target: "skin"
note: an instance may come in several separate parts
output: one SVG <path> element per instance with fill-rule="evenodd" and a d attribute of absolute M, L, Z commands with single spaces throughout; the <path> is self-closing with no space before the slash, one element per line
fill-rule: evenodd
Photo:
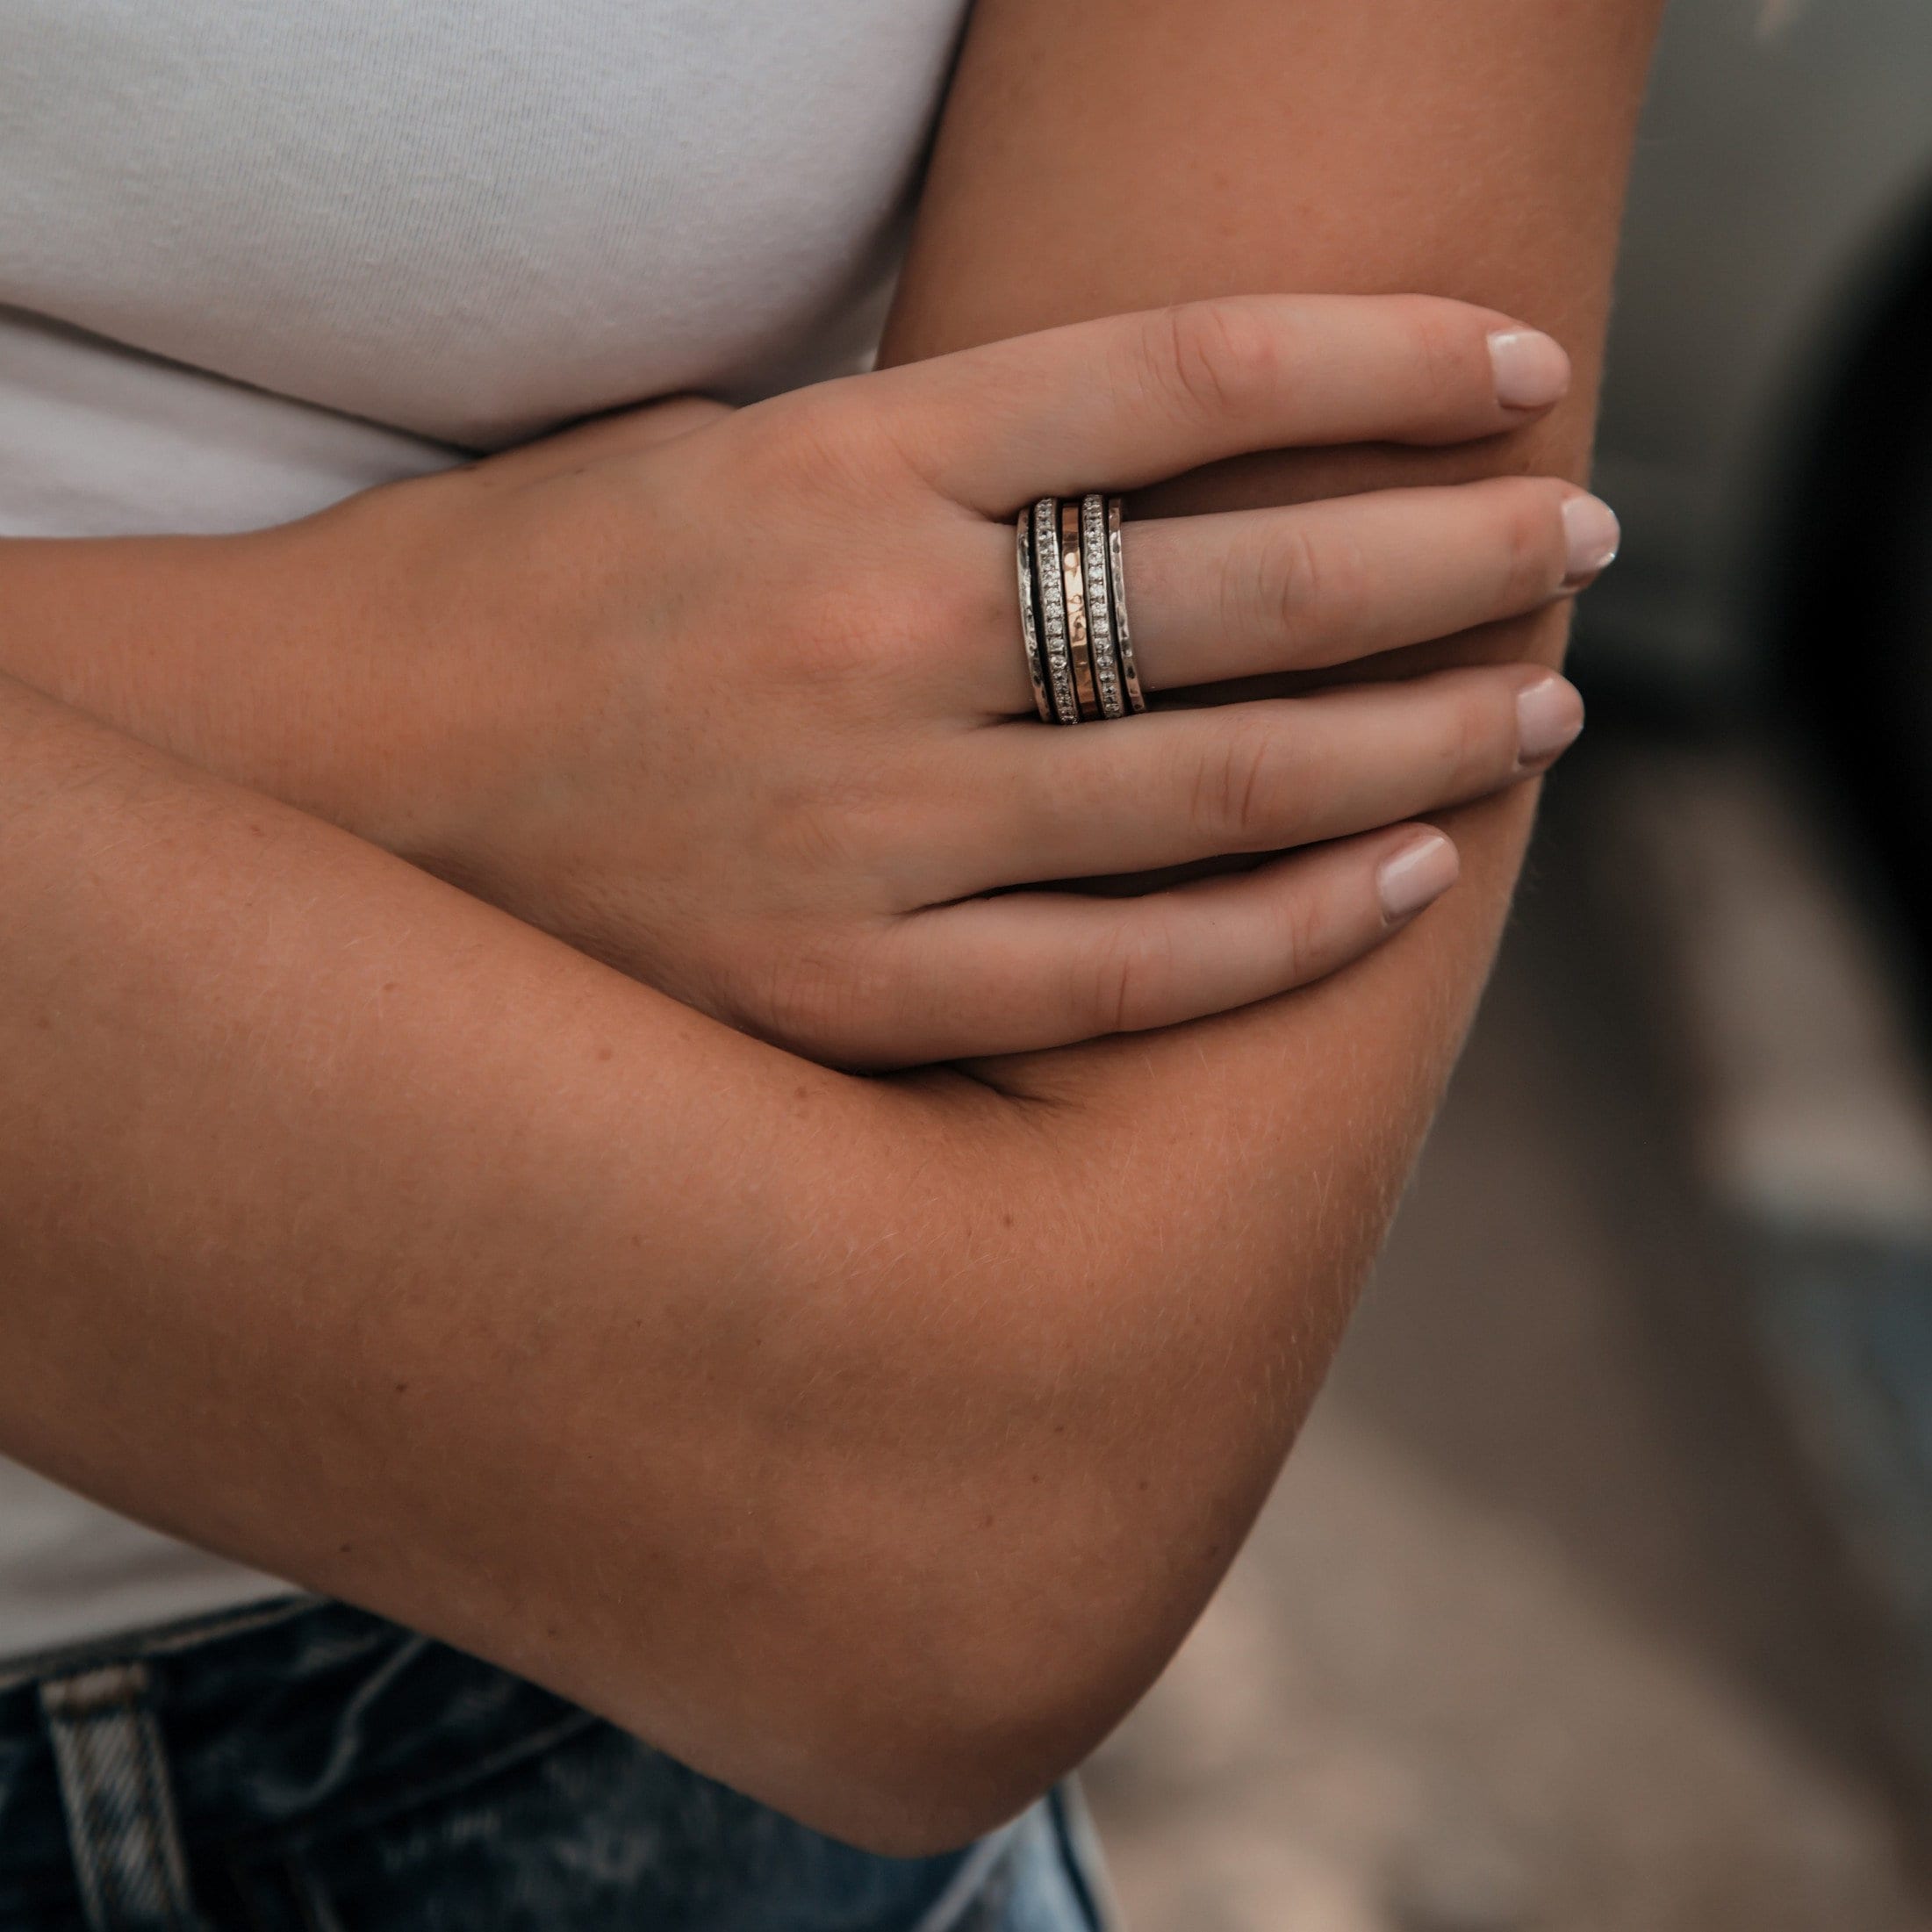
<path fill-rule="evenodd" d="M 1253 446 L 1378 437 L 1429 443 L 1491 435 L 1546 407 L 1568 377 L 1561 348 L 1490 313 L 1423 302 L 1268 298 L 1192 311 L 1189 337 L 1244 326 L 1278 347 L 1280 370 L 1205 410 L 1167 374 L 1178 340 L 1169 314 L 1106 320 L 793 393 L 736 413 L 689 399 L 607 419 L 449 475 L 368 492 L 296 525 L 242 536 L 0 544 L 0 587 L 11 609 L 0 663 L 38 687 L 224 775 L 327 815 L 701 1009 L 818 1059 L 878 1068 L 1045 1046 L 1183 1021 L 1308 982 L 1368 949 L 1455 877 L 1444 836 L 1398 820 L 1513 783 L 1552 758 L 1582 722 L 1575 693 L 1536 667 L 1483 668 L 1292 702 L 1164 708 L 1100 732 L 1041 728 L 1018 643 L 1010 505 L 1055 475 L 1138 483 Z M 1523 478 L 1217 517 L 1137 521 L 1127 546 L 1146 684 L 1157 695 L 1251 670 L 1331 664 L 1544 603 L 1581 581 L 1569 527 L 1601 506 L 1554 478 Z M 1175 889 L 1127 895 L 1005 890 L 1265 853 L 1318 842 L 1324 849 Z M 1466 347 L 1492 327 L 1541 387 L 1505 403 L 1482 362 L 1442 381 L 1440 335 Z M 758 504 L 756 553 L 741 542 L 744 505 Z"/>
<path fill-rule="evenodd" d="M 397 1616 L 547 1682 L 808 1823 L 893 1851 L 956 1842 L 1009 1813 L 1087 1750 L 1151 1682 L 1225 1569 L 1292 1439 L 1439 1091 L 1486 967 L 1529 815 L 1524 787 L 1454 819 L 1466 884 L 1385 947 L 1307 991 L 1172 1031 L 894 1080 L 854 1080 L 757 1042 L 600 965 L 339 828 L 188 765 L 12 681 L 0 681 L 0 891 L 15 913 L 0 944 L 0 1427 L 8 1452 L 163 1526 Z M 901 359 L 1086 313 L 1228 289 L 1437 287 L 1552 328 L 1587 378 L 1546 428 L 1447 454 L 1272 460 L 1196 481 L 1168 506 L 1312 496 L 1369 483 L 1581 468 L 1618 195 L 1652 13 L 1634 0 L 1511 0 L 1167 8 L 1124 4 L 1099 41 L 1073 9 L 992 0 L 972 29 L 888 349 Z M 1448 658 L 1554 658 L 1562 623 L 1548 616 L 1444 646 Z M 1013 253 L 1016 187 L 1042 179 L 1063 212 L 1050 265 Z M 1042 56 L 1066 72 L 1079 50 L 1084 93 L 1047 131 L 1025 90 Z"/>

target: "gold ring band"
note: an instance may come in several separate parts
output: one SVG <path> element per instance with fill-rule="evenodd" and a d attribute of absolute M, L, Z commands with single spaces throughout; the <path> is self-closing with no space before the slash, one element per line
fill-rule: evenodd
<path fill-rule="evenodd" d="M 1079 502 L 1067 500 L 1059 505 L 1060 549 L 1068 641 L 1081 720 L 1089 722 L 1100 716 L 1088 632 L 1088 614 L 1084 573 Z"/>

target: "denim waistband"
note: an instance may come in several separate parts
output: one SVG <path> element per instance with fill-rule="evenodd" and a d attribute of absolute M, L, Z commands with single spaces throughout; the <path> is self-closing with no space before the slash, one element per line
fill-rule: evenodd
<path fill-rule="evenodd" d="M 328 1600 L 308 1593 L 291 1593 L 254 1604 L 49 1648 L 0 1658 L 0 1695 L 42 1678 L 73 1674 L 97 1664 L 140 1659 L 198 1648 L 227 1636 L 245 1634 L 326 1604 Z"/>
<path fill-rule="evenodd" d="M 974 1848 L 928 1859 L 887 1860 L 834 1842 L 681 1765 L 537 1685 L 372 1615 L 319 1598 L 294 1598 L 9 1663 L 0 1684 L 0 1926 L 33 1932 L 304 1932 L 352 1924 L 362 1932 L 674 1923 L 705 1932 L 849 1932 L 900 1927 L 909 1932 L 1088 1932 L 1107 1921 L 1096 1864 L 1072 1791 L 1060 1792 Z"/>
<path fill-rule="evenodd" d="M 385 1620 L 341 1605 L 304 1597 L 10 1662 L 0 1698 L 0 1900 L 10 1886 L 69 1882 L 72 1861 L 59 1749 L 61 1709 L 48 1703 L 49 1686 L 83 1686 L 137 1669 L 142 1720 L 165 1729 L 171 1807 L 185 1849 L 215 1838 L 230 1847 L 291 1826 L 324 1831 L 487 1772 L 506 1760 L 597 1720 L 562 1698 Z"/>

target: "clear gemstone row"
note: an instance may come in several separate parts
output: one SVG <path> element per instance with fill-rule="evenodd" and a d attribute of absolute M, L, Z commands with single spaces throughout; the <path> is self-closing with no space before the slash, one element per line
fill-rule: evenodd
<path fill-rule="evenodd" d="M 1123 707 L 1118 674 L 1113 650 L 1108 593 L 1106 535 L 1101 498 L 1091 494 L 1083 500 L 1081 518 L 1083 564 L 1088 588 L 1089 629 L 1096 682 L 1103 712 L 1111 718 L 1120 716 Z"/>
<path fill-rule="evenodd" d="M 1078 720 L 1077 700 L 1074 693 L 1067 636 L 1066 607 L 1061 575 L 1055 499 L 1040 499 L 1034 509 L 1035 565 L 1041 601 L 1045 650 L 1057 708 L 1063 722 Z"/>

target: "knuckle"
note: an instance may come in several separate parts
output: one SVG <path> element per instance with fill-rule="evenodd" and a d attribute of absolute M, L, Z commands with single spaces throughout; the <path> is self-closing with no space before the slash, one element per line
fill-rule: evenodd
<path fill-rule="evenodd" d="M 867 691 L 888 668 L 904 643 L 903 612 L 877 585 L 864 578 L 815 583 L 794 582 L 792 590 L 794 622 L 788 626 L 779 662 L 771 670 L 787 683 L 807 686 L 815 697 L 850 690 Z"/>
<path fill-rule="evenodd" d="M 1289 522 L 1268 558 L 1269 584 L 1266 595 L 1266 614 L 1289 638 L 1315 626 L 1348 637 L 1363 630 L 1372 612 L 1374 597 L 1368 566 L 1357 538 L 1339 525 L 1318 539 L 1304 523 Z"/>
<path fill-rule="evenodd" d="M 728 480 L 740 501 L 787 506 L 786 527 L 765 552 L 747 549 L 743 578 L 730 587 L 740 607 L 777 613 L 776 623 L 747 623 L 744 643 L 770 679 L 877 707 L 880 699 L 902 693 L 905 680 L 980 638 L 1002 635 L 1004 576 L 949 567 L 953 554 L 927 521 L 909 514 L 907 492 L 891 484 L 897 461 L 887 436 L 860 411 L 815 403 L 774 411 L 774 421 L 760 428 L 744 465 Z M 854 546 L 852 533 L 886 526 L 888 519 L 897 541 Z"/>
<path fill-rule="evenodd" d="M 784 1047 L 857 1064 L 888 1056 L 903 993 L 895 974 L 885 970 L 878 947 L 822 931 L 802 930 L 772 948 L 747 1005 L 736 1018 L 742 1029 Z"/>
<path fill-rule="evenodd" d="M 850 868 L 863 857 L 863 807 L 855 811 L 853 802 L 830 786 L 808 789 L 801 786 L 792 788 L 793 795 L 774 798 L 774 808 L 763 828 L 763 843 L 773 857 L 782 858 L 794 877 L 834 875 Z"/>
<path fill-rule="evenodd" d="M 1469 311 L 1454 304 L 1427 297 L 1407 298 L 1407 319 L 1426 402 L 1435 409 L 1447 412 L 1486 392 L 1490 380 L 1485 355 L 1478 354 L 1481 345 L 1475 338 Z"/>
<path fill-rule="evenodd" d="M 852 570 L 848 558 L 824 550 L 789 573 L 781 589 L 783 630 L 765 634 L 765 676 L 787 688 L 806 693 L 816 703 L 830 699 L 850 721 L 901 709 L 909 684 L 979 638 L 1000 635 L 984 599 L 974 602 L 971 586 L 930 588 L 916 583 L 900 558 L 875 569 Z"/>
<path fill-rule="evenodd" d="M 1153 392 L 1178 408 L 1188 419 L 1220 421 L 1244 413 L 1279 379 L 1280 343 L 1257 308 L 1232 298 L 1175 304 L 1152 314 L 1140 350 Z"/>
<path fill-rule="evenodd" d="M 894 453 L 874 413 L 853 406 L 851 392 L 836 380 L 782 394 L 741 415 L 738 421 L 751 425 L 751 461 L 763 480 L 785 491 L 781 500 L 822 504 L 828 500 L 870 499 L 889 477 Z"/>
<path fill-rule="evenodd" d="M 1514 767 L 1518 736 L 1513 690 L 1493 679 L 1484 678 L 1480 687 L 1458 695 L 1453 707 L 1448 770 L 1450 783 L 1459 790 L 1480 789 Z"/>
<path fill-rule="evenodd" d="M 1244 850 L 1267 844 L 1284 819 L 1290 786 L 1278 736 L 1252 716 L 1227 717 L 1196 757 L 1190 787 L 1190 822 L 1201 836 L 1230 850 Z"/>
<path fill-rule="evenodd" d="M 1279 908 L 1276 939 L 1283 986 L 1299 985 L 1319 971 L 1326 950 L 1324 909 L 1311 891 L 1299 890 L 1289 894 Z"/>
<path fill-rule="evenodd" d="M 1548 489 L 1526 482 L 1507 486 L 1500 510 L 1499 529 L 1504 598 L 1511 603 L 1530 602 L 1554 591 L 1564 575 L 1564 547 L 1560 509 Z"/>
<path fill-rule="evenodd" d="M 893 635 L 916 663 L 930 665 L 939 661 L 970 666 L 975 672 L 998 652 L 1019 653 L 1019 628 L 1011 578 L 1011 541 L 1009 534 L 995 557 L 990 549 L 984 561 L 975 553 L 968 568 L 955 550 L 925 549 L 894 598 Z"/>
<path fill-rule="evenodd" d="M 1175 984 L 1176 961 L 1171 936 L 1160 928 L 1138 929 L 1123 923 L 1105 943 L 1095 964 L 1093 1019 L 1095 1034 L 1137 1031 L 1164 1023 L 1171 1014 Z"/>
<path fill-rule="evenodd" d="M 767 779 L 772 802 L 759 840 L 766 851 L 783 860 L 793 880 L 875 874 L 884 857 L 894 849 L 894 830 L 902 817 L 906 789 L 898 774 L 879 761 L 854 756 L 830 762 L 808 774 L 801 772 L 788 784 Z"/>

